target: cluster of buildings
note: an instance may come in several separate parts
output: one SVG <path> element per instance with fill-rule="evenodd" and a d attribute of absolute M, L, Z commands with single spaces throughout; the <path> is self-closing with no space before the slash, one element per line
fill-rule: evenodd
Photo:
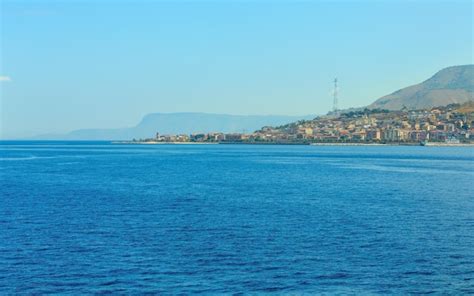
<path fill-rule="evenodd" d="M 474 140 L 473 113 L 460 111 L 452 106 L 427 110 L 403 110 L 399 111 L 371 110 L 355 111 L 329 116 L 324 116 L 308 121 L 302 121 L 276 128 L 266 127 L 255 133 L 258 139 L 273 141 L 292 141 L 297 140 L 311 142 L 358 142 L 390 143 L 419 142 L 469 142 Z"/>
<path fill-rule="evenodd" d="M 157 134 L 155 138 L 150 140 L 161 142 L 207 142 L 230 143 L 408 143 L 433 142 L 450 142 L 457 143 L 474 141 L 474 113 L 472 108 L 465 111 L 458 105 L 435 108 L 429 110 L 404 110 L 398 111 L 376 110 L 369 110 L 355 111 L 318 117 L 312 120 L 301 121 L 277 127 L 264 127 L 250 134 L 236 133 L 229 134 L 219 133 L 204 133 L 188 135 L 163 135 Z"/>
<path fill-rule="evenodd" d="M 197 133 L 189 135 L 182 134 L 174 135 L 161 135 L 157 133 L 154 139 L 146 139 L 146 141 L 163 142 L 196 142 L 200 143 L 211 142 L 242 142 L 250 140 L 253 134 L 229 133 L 214 132 L 210 133 Z"/>

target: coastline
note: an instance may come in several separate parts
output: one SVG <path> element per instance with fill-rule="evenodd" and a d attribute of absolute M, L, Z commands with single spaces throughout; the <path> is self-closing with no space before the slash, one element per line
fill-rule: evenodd
<path fill-rule="evenodd" d="M 112 144 L 126 144 L 145 145 L 191 145 L 195 144 L 202 145 L 216 145 L 220 143 L 214 142 L 168 142 L 148 141 L 113 141 Z"/>
<path fill-rule="evenodd" d="M 474 147 L 474 143 L 427 143 L 423 145 L 419 143 L 383 143 L 385 144 L 379 143 L 312 143 L 309 145 L 316 146 L 416 146 L 439 147 Z"/>
<path fill-rule="evenodd" d="M 276 142 L 170 142 L 148 141 L 113 141 L 112 144 L 123 144 L 146 145 L 284 145 L 288 146 L 295 145 L 302 146 L 300 145 L 313 146 L 415 146 L 438 147 L 474 147 L 474 143 L 452 143 L 430 142 L 423 145 L 419 143 L 320 143 Z"/>
<path fill-rule="evenodd" d="M 401 144 L 390 144 L 372 143 L 310 143 L 311 146 L 398 146 Z M 415 145 L 417 144 L 412 144 Z"/>
<path fill-rule="evenodd" d="M 474 147 L 474 143 L 438 143 L 428 142 L 430 143 L 426 143 L 422 146 L 429 147 Z"/>

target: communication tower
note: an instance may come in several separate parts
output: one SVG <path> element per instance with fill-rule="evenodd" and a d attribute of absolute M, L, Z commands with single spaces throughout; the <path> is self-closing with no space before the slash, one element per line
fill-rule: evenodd
<path fill-rule="evenodd" d="M 336 116 L 338 112 L 338 80 L 336 77 L 334 80 L 333 101 L 333 111 Z"/>

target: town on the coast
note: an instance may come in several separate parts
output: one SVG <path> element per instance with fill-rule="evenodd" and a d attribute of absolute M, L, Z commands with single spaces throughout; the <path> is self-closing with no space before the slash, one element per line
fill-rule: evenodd
<path fill-rule="evenodd" d="M 474 144 L 474 65 L 459 65 L 445 68 L 437 72 L 430 78 L 418 84 L 406 87 L 378 99 L 366 107 L 342 110 L 338 109 L 338 80 L 334 78 L 333 103 L 332 111 L 324 115 L 277 126 L 256 126 L 253 132 L 231 133 L 203 131 L 199 133 L 185 134 L 163 134 L 156 130 L 156 136 L 141 140 L 134 140 L 134 143 L 215 143 L 224 144 L 231 143 L 254 144 L 293 144 L 338 145 L 384 144 L 399 145 L 463 145 Z"/>
<path fill-rule="evenodd" d="M 158 130 L 154 138 L 133 140 L 138 143 L 210 143 L 275 144 L 408 144 L 420 144 L 424 145 L 433 144 L 469 144 L 474 143 L 474 101 L 463 104 L 452 104 L 445 106 L 419 110 L 409 110 L 405 108 L 395 111 L 380 109 L 370 109 L 366 108 L 361 110 L 335 111 L 331 112 L 326 115 L 317 117 L 312 120 L 303 120 L 276 127 L 266 126 L 251 133 L 223 133 L 219 132 L 167 135 L 161 135 Z"/>

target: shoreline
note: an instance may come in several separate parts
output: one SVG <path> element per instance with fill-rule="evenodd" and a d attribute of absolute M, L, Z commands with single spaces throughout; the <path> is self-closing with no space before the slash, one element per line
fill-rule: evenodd
<path fill-rule="evenodd" d="M 220 143 L 214 142 L 216 143 L 210 142 L 168 142 L 148 141 L 113 141 L 110 143 L 115 144 L 126 144 L 145 145 L 191 145 L 195 144 L 202 145 L 216 145 Z"/>
<path fill-rule="evenodd" d="M 146 145 L 282 145 L 289 146 L 293 145 L 304 146 L 304 145 L 309 146 L 411 146 L 434 147 L 474 147 L 474 143 L 440 143 L 432 142 L 422 145 L 419 143 L 309 143 L 287 142 L 172 142 L 144 141 L 113 141 L 112 144 L 123 144 Z"/>
<path fill-rule="evenodd" d="M 428 147 L 474 147 L 474 143 L 431 143 L 431 142 L 423 145 L 423 146 Z"/>

